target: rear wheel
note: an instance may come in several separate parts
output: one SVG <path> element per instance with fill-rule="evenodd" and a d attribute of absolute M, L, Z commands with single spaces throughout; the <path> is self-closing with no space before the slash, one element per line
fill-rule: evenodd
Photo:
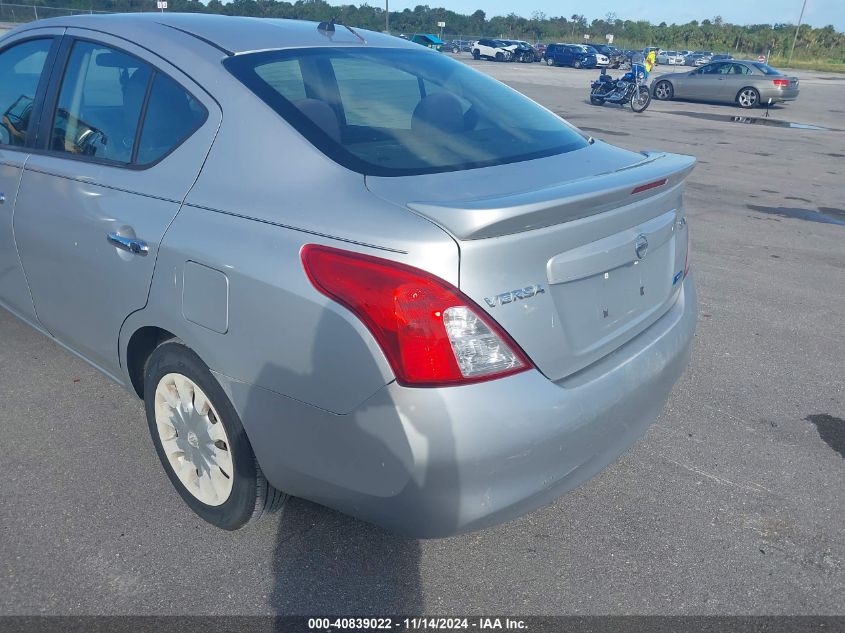
<path fill-rule="evenodd" d="M 672 100 L 674 93 L 672 84 L 668 81 L 663 80 L 657 83 L 654 88 L 654 97 L 659 100 Z"/>
<path fill-rule="evenodd" d="M 455 45 L 452 49 L 452 51 L 455 55 L 456 54 L 460 52 L 460 49 L 456 46 Z"/>
<path fill-rule="evenodd" d="M 504 56 L 501 52 L 497 52 L 495 56 L 495 60 L 498 62 L 500 62 L 504 61 Z"/>
<path fill-rule="evenodd" d="M 579 69 L 581 68 L 581 62 L 577 60 L 573 63 L 574 68 Z"/>
<path fill-rule="evenodd" d="M 545 60 L 547 66 L 552 67 L 555 65 L 555 62 L 553 58 L 549 57 L 548 56 Z"/>
<path fill-rule="evenodd" d="M 736 100 L 740 107 L 747 109 L 752 108 L 759 104 L 760 98 L 759 92 L 755 89 L 751 87 L 745 87 L 739 91 Z"/>
<path fill-rule="evenodd" d="M 480 58 L 480 52 L 477 48 L 472 51 L 472 55 L 475 60 L 479 60 Z"/>
<path fill-rule="evenodd" d="M 604 103 L 604 99 L 599 97 L 591 96 L 590 97 L 590 103 L 593 105 L 603 105 Z"/>
<path fill-rule="evenodd" d="M 145 368 L 144 399 L 148 423 L 155 448 L 169 478 L 183 499 L 201 518 L 222 529 L 235 530 L 280 507 L 287 496 L 271 487 L 263 475 L 236 411 L 209 369 L 193 351 L 176 338 L 158 345 L 148 360 Z"/>

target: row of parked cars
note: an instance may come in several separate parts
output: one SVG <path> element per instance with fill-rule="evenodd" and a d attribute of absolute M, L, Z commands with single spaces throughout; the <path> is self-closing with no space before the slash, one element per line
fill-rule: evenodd
<path fill-rule="evenodd" d="M 533 45 L 525 41 L 496 38 L 483 38 L 478 40 L 466 40 L 456 39 L 445 42 L 439 49 L 457 54 L 465 52 L 472 54 L 475 59 L 484 59 L 496 61 L 543 62 L 550 66 L 568 66 L 576 68 L 586 68 L 607 67 L 616 69 L 635 61 L 641 61 L 650 51 L 656 51 L 656 64 L 661 65 L 699 67 L 712 62 L 730 60 L 734 58 L 728 54 L 715 54 L 709 51 L 667 50 L 651 46 L 641 50 L 622 50 L 610 45 L 599 45 L 556 43 L 546 45 L 541 43 Z"/>
<path fill-rule="evenodd" d="M 709 51 L 692 51 L 684 50 L 678 51 L 657 49 L 656 61 L 658 65 L 668 65 L 698 67 L 713 62 L 730 60 L 734 57 L 729 54 L 715 54 Z"/>
<path fill-rule="evenodd" d="M 443 50 L 454 53 L 469 52 L 476 59 L 483 59 L 496 61 L 543 62 L 551 66 L 569 66 L 577 68 L 588 68 L 603 67 L 618 68 L 622 65 L 630 62 L 630 56 L 613 46 L 603 45 L 566 44 L 562 43 L 532 45 L 525 41 L 494 38 L 483 38 L 475 41 L 461 40 L 451 40 L 444 43 Z"/>

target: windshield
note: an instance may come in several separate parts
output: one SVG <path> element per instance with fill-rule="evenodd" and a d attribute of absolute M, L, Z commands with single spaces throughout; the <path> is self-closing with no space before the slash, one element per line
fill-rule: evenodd
<path fill-rule="evenodd" d="M 762 63 L 756 63 L 756 62 L 752 64 L 766 75 L 784 75 L 780 71 L 771 67 L 766 64 Z"/>
<path fill-rule="evenodd" d="M 523 161 L 572 151 L 588 146 L 587 137 L 523 95 L 457 61 L 427 50 L 326 48 L 271 51 L 229 57 L 223 63 L 228 70 L 327 156 L 349 169 L 368 175 L 395 176 L 452 171 Z"/>

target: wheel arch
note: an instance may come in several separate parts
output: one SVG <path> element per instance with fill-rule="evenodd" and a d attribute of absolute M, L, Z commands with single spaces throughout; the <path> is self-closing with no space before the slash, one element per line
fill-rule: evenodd
<path fill-rule="evenodd" d="M 134 392 L 143 400 L 144 394 L 144 372 L 147 360 L 158 345 L 167 340 L 177 338 L 175 334 L 163 328 L 155 326 L 141 326 L 132 333 L 127 342 L 125 353 L 125 369 Z"/>

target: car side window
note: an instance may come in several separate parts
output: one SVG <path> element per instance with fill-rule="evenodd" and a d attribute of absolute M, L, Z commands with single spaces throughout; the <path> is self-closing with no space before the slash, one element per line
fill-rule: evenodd
<path fill-rule="evenodd" d="M 730 73 L 740 75 L 748 75 L 752 74 L 751 70 L 747 67 L 741 64 L 732 64 Z"/>
<path fill-rule="evenodd" d="M 199 102 L 175 81 L 169 77 L 157 72 L 154 78 L 138 143 L 136 162 L 140 164 L 148 164 L 159 160 L 182 142 L 201 126 L 207 116 L 207 111 Z"/>
<path fill-rule="evenodd" d="M 137 58 L 103 45 L 85 41 L 77 41 L 73 47 L 60 91 L 52 128 L 50 148 L 55 151 L 84 156 L 120 163 L 131 162 L 142 109 L 152 71 L 151 67 Z"/>
<path fill-rule="evenodd" d="M 36 90 L 52 43 L 52 38 L 41 38 L 16 44 L 0 53 L 0 128 L 0 145 L 21 146 L 26 142 Z"/>

